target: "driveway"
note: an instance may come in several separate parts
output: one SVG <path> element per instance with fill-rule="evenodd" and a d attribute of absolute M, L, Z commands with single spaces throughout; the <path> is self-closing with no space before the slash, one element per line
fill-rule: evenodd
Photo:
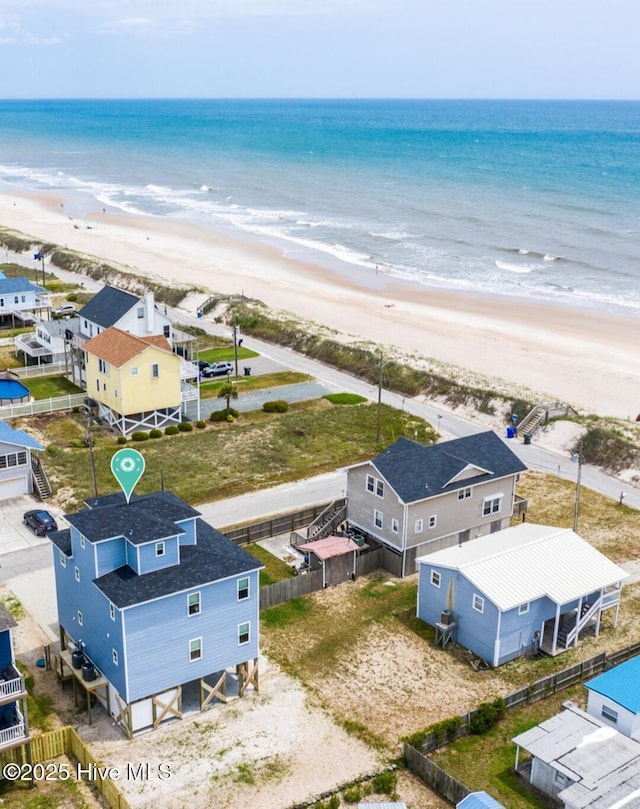
<path fill-rule="evenodd" d="M 49 545 L 48 537 L 39 537 L 28 527 L 23 522 L 23 515 L 26 511 L 41 508 L 50 512 L 56 519 L 60 528 L 67 525 L 65 521 L 59 519 L 62 514 L 60 509 L 40 502 L 29 496 L 21 496 L 2 501 L 0 511 L 0 556 L 7 553 L 41 545 Z"/>

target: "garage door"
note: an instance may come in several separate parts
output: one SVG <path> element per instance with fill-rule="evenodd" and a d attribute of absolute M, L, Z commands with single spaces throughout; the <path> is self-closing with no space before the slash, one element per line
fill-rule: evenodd
<path fill-rule="evenodd" d="M 27 478 L 23 476 L 14 478 L 6 480 L 0 480 L 0 500 L 2 500 L 26 494 L 28 494 Z"/>

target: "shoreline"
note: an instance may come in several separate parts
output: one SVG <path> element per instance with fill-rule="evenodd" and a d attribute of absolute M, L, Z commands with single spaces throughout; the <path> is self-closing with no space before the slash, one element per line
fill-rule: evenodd
<path fill-rule="evenodd" d="M 567 402 L 583 412 L 634 420 L 640 409 L 640 359 L 634 350 L 639 322 L 636 318 L 526 300 L 431 288 L 350 266 L 344 277 L 336 270 L 287 256 L 276 247 L 248 240 L 233 239 L 214 230 L 180 221 L 107 211 L 76 219 L 68 215 L 75 203 L 59 193 L 0 191 L 0 224 L 40 241 L 50 242 L 118 265 L 134 273 L 225 294 L 240 293 L 263 302 L 275 312 L 286 312 L 340 334 L 345 340 L 370 342 L 413 357 L 417 365 L 423 357 L 467 370 L 474 374 L 512 384 L 515 398 L 523 386 L 542 396 Z M 96 222 L 95 227 L 86 228 L 86 221 Z"/>

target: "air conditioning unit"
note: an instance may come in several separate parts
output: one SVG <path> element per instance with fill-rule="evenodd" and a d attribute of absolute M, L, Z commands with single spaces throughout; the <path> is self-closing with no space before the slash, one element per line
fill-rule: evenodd
<path fill-rule="evenodd" d="M 454 616 L 452 611 L 447 609 L 441 612 L 441 616 L 440 623 L 444 625 L 451 625 L 454 621 Z"/>

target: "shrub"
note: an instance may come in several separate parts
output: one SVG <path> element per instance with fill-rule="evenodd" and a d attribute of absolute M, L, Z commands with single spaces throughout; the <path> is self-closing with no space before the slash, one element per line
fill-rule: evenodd
<path fill-rule="evenodd" d="M 199 429 L 204 429 L 206 426 L 206 421 L 201 419 L 196 422 L 196 427 Z"/>
<path fill-rule="evenodd" d="M 181 432 L 189 432 L 193 431 L 193 425 L 189 422 L 181 422 L 176 426 L 178 426 L 178 430 Z"/>
<path fill-rule="evenodd" d="M 362 795 L 362 791 L 360 785 L 353 785 L 344 790 L 342 794 L 344 800 L 348 803 L 357 803 L 361 801 Z"/>
<path fill-rule="evenodd" d="M 506 703 L 502 698 L 498 698 L 492 702 L 488 702 L 482 703 L 477 707 L 476 711 L 472 716 L 469 723 L 469 732 L 476 735 L 481 735 L 489 731 L 504 715 L 506 711 Z"/>
<path fill-rule="evenodd" d="M 273 413 L 275 412 L 280 413 L 284 413 L 288 411 L 289 407 L 288 401 L 280 400 L 275 400 L 263 403 L 263 412 Z"/>
<path fill-rule="evenodd" d="M 127 437 L 123 435 L 119 435 L 117 439 L 117 444 L 121 445 L 127 443 Z"/>
<path fill-rule="evenodd" d="M 132 441 L 145 441 L 149 439 L 149 433 L 144 431 L 134 431 L 131 436 Z"/>
<path fill-rule="evenodd" d="M 54 455 L 59 452 L 59 448 L 54 444 L 48 444 L 46 448 L 46 452 L 51 455 Z"/>
<path fill-rule="evenodd" d="M 74 302 L 77 301 L 78 297 L 77 293 L 73 292 L 71 293 L 70 293 L 66 296 L 66 300 L 70 302 Z"/>
<path fill-rule="evenodd" d="M 330 798 L 329 801 L 329 809 L 339 809 L 340 805 L 340 799 L 338 795 L 334 793 Z"/>
<path fill-rule="evenodd" d="M 387 795 L 391 797 L 396 794 L 397 782 L 397 773 L 394 771 L 386 771 L 376 775 L 373 780 L 373 788 L 376 793 Z"/>
<path fill-rule="evenodd" d="M 229 415 L 231 418 L 227 419 L 227 413 L 226 409 L 218 411 L 213 411 L 210 416 L 210 421 L 214 422 L 231 421 L 235 419 L 239 416 L 239 412 L 233 408 L 229 408 Z"/>
<path fill-rule="evenodd" d="M 149 437 L 153 439 L 159 438 L 162 437 L 162 432 L 160 429 L 154 428 L 149 433 Z"/>
<path fill-rule="evenodd" d="M 75 448 L 79 448 L 86 447 L 87 445 L 84 439 L 80 438 L 71 438 L 68 443 L 70 447 Z"/>
<path fill-rule="evenodd" d="M 179 428 L 175 425 L 169 425 L 169 426 L 165 428 L 165 435 L 175 435 L 179 433 Z"/>

